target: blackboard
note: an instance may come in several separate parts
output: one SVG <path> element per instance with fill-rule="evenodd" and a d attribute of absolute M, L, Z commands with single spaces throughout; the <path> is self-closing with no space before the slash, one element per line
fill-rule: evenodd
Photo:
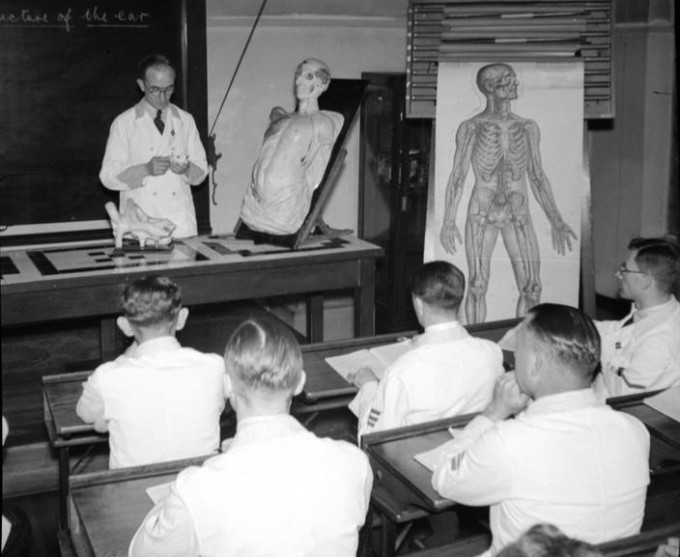
<path fill-rule="evenodd" d="M 108 219 L 104 207 L 106 201 L 117 200 L 118 194 L 105 189 L 97 179 L 110 126 L 117 115 L 137 102 L 141 96 L 136 80 L 138 63 L 146 54 L 163 53 L 176 67 L 176 87 L 172 102 L 193 114 L 206 148 L 207 116 L 206 43 L 205 34 L 205 0 L 1 0 L 0 5 L 0 226 L 3 231 L 15 225 L 43 225 L 47 232 L 54 223 L 77 223 Z M 209 229 L 209 189 L 206 183 L 193 189 L 199 228 L 202 233 Z"/>

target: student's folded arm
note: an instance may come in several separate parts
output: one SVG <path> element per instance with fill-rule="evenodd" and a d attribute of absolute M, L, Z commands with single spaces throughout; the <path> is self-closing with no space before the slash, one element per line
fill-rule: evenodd
<path fill-rule="evenodd" d="M 435 467 L 432 479 L 433 488 L 442 496 L 466 505 L 490 505 L 506 498 L 510 494 L 512 473 L 511 472 L 511 460 L 504 442 L 492 422 L 483 416 L 478 416 L 452 441 L 448 445 Z"/>
<path fill-rule="evenodd" d="M 128 553 L 129 557 L 197 557 L 199 553 L 198 542 L 194 522 L 188 509 L 176 490 L 176 484 L 172 485 L 169 496 L 151 510 L 134 536 L 130 544 Z"/>
<path fill-rule="evenodd" d="M 360 423 L 369 411 L 377 393 L 379 384 L 378 382 L 370 382 L 363 385 L 359 390 L 355 397 L 351 402 L 349 406 L 350 410 L 358 417 Z"/>
<path fill-rule="evenodd" d="M 673 365 L 678 365 L 673 360 L 671 345 L 679 341 L 669 338 L 663 334 L 658 334 L 653 337 L 647 339 L 636 349 L 630 362 L 622 372 L 625 381 L 621 394 L 631 394 L 662 387 L 667 385 L 658 386 L 658 379 Z"/>
<path fill-rule="evenodd" d="M 76 413 L 80 419 L 87 423 L 97 424 L 103 421 L 105 410 L 105 403 L 99 387 L 96 375 L 94 373 L 83 385 L 83 392 L 76 406 Z"/>

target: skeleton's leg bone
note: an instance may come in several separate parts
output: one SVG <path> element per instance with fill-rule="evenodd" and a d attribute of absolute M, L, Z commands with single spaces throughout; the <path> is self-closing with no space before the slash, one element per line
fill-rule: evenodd
<path fill-rule="evenodd" d="M 483 322 L 486 317 L 486 295 L 488 288 L 491 255 L 497 239 L 498 229 L 488 222 L 486 214 L 482 213 L 474 216 L 469 216 L 466 231 L 466 251 L 469 272 L 468 283 L 468 293 L 466 299 L 466 319 L 469 324 Z"/>
<path fill-rule="evenodd" d="M 539 280 L 540 256 L 536 239 L 530 217 L 526 215 L 515 215 L 512 220 L 512 226 L 508 229 L 504 229 L 503 239 L 510 256 L 519 292 L 516 314 L 519 317 L 525 316 L 527 310 L 539 303 L 542 288 Z"/>

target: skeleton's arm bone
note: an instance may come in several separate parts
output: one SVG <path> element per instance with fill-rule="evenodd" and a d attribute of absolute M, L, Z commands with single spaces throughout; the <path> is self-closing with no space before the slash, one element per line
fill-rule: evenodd
<path fill-rule="evenodd" d="M 456 138 L 456 149 L 454 155 L 452 170 L 447 184 L 445 200 L 445 207 L 444 222 L 447 223 L 455 224 L 456 217 L 459 204 L 462 197 L 464 183 L 469 170 L 472 153 L 472 148 L 475 137 L 475 124 L 471 120 L 467 120 L 460 125 L 457 131 Z"/>
<path fill-rule="evenodd" d="M 528 121 L 525 127 L 530 153 L 527 170 L 530 183 L 533 192 L 539 204 L 545 213 L 552 225 L 562 222 L 562 218 L 555 201 L 550 182 L 543 169 L 542 164 L 539 147 L 540 139 L 540 131 L 538 125 L 533 121 Z"/>
<path fill-rule="evenodd" d="M 567 249 L 572 250 L 571 237 L 576 238 L 577 236 L 571 228 L 563 219 L 556 204 L 550 183 L 543 169 L 539 150 L 540 136 L 540 131 L 537 124 L 532 121 L 527 121 L 526 130 L 530 153 L 527 170 L 532 190 L 539 204 L 545 213 L 551 224 L 552 239 L 553 247 L 558 253 L 563 255 Z"/>

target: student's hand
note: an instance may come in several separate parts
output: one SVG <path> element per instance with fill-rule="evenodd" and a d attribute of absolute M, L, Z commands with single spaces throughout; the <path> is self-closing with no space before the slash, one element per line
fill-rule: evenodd
<path fill-rule="evenodd" d="M 171 163 L 169 156 L 155 156 L 148 161 L 146 165 L 147 174 L 153 176 L 157 176 L 165 174 L 170 167 Z"/>
<path fill-rule="evenodd" d="M 101 433 L 107 433 L 109 430 L 108 421 L 102 418 L 98 418 L 94 423 L 94 428 L 96 432 Z"/>
<path fill-rule="evenodd" d="M 678 557 L 680 554 L 680 537 L 670 537 L 666 543 L 659 546 L 655 554 L 655 557 Z"/>
<path fill-rule="evenodd" d="M 503 420 L 511 416 L 516 414 L 525 408 L 531 398 L 521 391 L 516 379 L 514 372 L 506 372 L 497 381 L 495 386 L 492 400 L 482 414 L 494 422 Z"/>
<path fill-rule="evenodd" d="M 508 330 L 498 342 L 498 344 L 502 350 L 506 350 L 512 352 L 516 350 L 517 334 L 519 325 Z"/>
<path fill-rule="evenodd" d="M 363 367 L 358 369 L 355 373 L 348 375 L 347 380 L 351 383 L 360 388 L 367 383 L 372 382 L 377 382 L 380 380 L 378 378 L 370 367 Z"/>

